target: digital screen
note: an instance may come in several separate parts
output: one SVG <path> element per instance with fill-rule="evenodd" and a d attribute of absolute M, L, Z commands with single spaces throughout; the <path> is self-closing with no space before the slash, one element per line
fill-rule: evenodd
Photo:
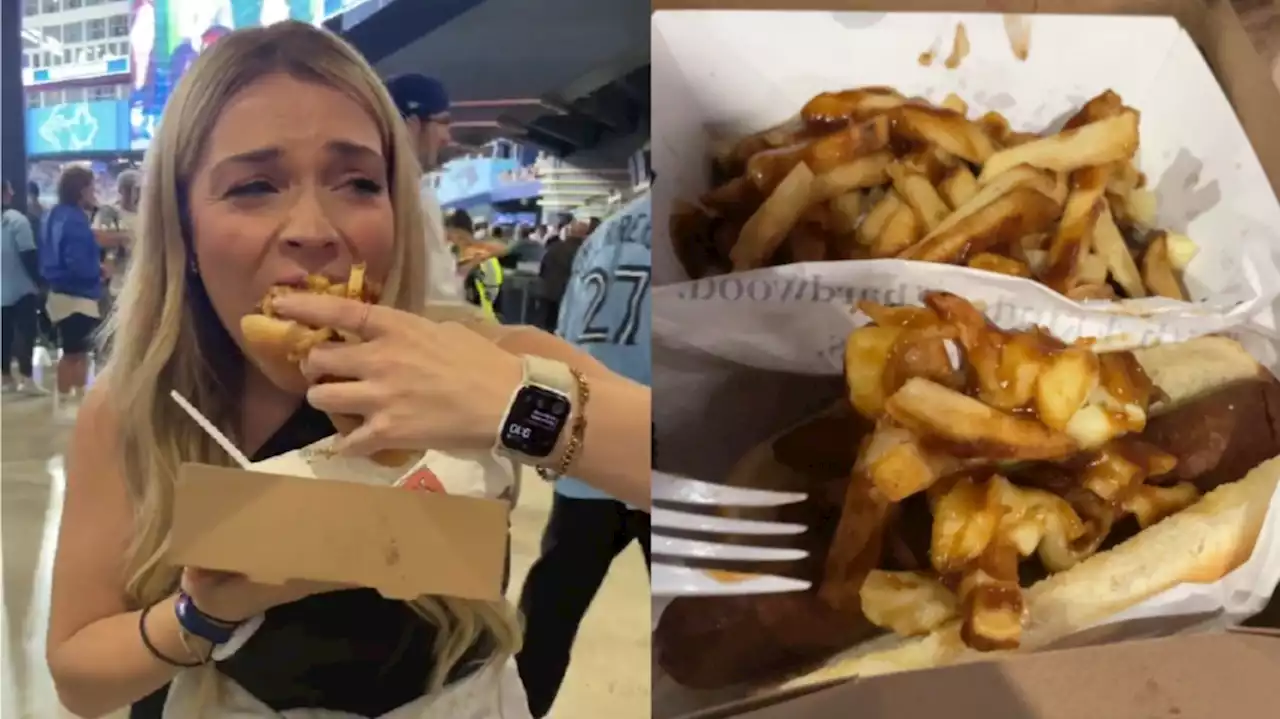
<path fill-rule="evenodd" d="M 64 81 L 124 74 L 129 72 L 129 60 L 125 58 L 113 58 L 90 62 L 81 62 L 41 68 L 23 68 L 23 86 L 31 86 Z"/>
<path fill-rule="evenodd" d="M 122 100 L 97 101 L 66 103 L 54 106 L 28 109 L 26 120 L 26 149 L 29 156 L 79 152 L 117 152 L 129 148 L 128 105 Z"/>
<path fill-rule="evenodd" d="M 137 150 L 147 149 L 171 92 L 198 56 L 215 42 L 236 29 L 268 25 L 290 19 L 320 25 L 329 17 L 361 4 L 366 0 L 132 0 L 130 42 L 132 55 L 133 83 L 129 104 L 130 148 Z"/>

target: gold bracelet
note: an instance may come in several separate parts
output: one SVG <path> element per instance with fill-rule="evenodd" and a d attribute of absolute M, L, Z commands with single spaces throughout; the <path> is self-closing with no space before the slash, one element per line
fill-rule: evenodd
<path fill-rule="evenodd" d="M 575 381 L 577 393 L 575 404 L 577 413 L 571 428 L 569 439 L 559 462 L 554 469 L 541 466 L 537 468 L 538 475 L 546 481 L 554 481 L 568 473 L 574 463 L 578 458 L 585 440 L 585 434 L 587 423 L 586 412 L 590 396 L 589 386 L 583 373 L 573 368 L 568 368 Z"/>

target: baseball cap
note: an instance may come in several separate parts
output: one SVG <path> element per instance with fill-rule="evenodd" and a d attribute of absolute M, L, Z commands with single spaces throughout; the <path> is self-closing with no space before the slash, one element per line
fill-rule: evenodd
<path fill-rule="evenodd" d="M 425 118 L 445 112 L 449 109 L 449 100 L 446 90 L 438 80 L 421 74 L 404 74 L 393 77 L 386 82 L 386 87 L 402 117 L 412 117 Z"/>

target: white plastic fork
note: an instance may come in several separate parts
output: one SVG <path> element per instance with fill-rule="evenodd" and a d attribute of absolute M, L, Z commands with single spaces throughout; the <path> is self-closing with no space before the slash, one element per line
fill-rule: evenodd
<path fill-rule="evenodd" d="M 720 562 L 755 561 L 790 561 L 804 558 L 808 553 L 801 549 L 734 545 L 709 541 L 658 536 L 658 532 L 664 529 L 704 533 L 767 536 L 783 536 L 803 533 L 807 528 L 800 524 L 729 518 L 690 513 L 672 509 L 654 508 L 651 515 L 652 535 L 652 553 L 659 558 L 652 566 L 651 590 L 654 597 L 702 596 L 721 596 L 802 591 L 809 588 L 810 582 L 774 575 L 703 569 L 667 564 L 661 561 L 662 557 L 705 559 Z M 654 500 L 703 507 L 775 507 L 804 501 L 806 494 L 729 487 L 654 471 L 652 495 Z"/>

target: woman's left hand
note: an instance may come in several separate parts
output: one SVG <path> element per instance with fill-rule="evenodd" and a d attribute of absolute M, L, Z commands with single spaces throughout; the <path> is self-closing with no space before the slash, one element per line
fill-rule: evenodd
<path fill-rule="evenodd" d="M 426 450 L 479 450 L 493 447 L 510 399 L 522 380 L 522 360 L 457 322 L 438 323 L 410 313 L 333 296 L 293 293 L 276 298 L 273 309 L 281 316 L 315 327 L 328 327 L 357 336 L 361 343 L 328 343 L 312 350 L 302 364 L 302 371 L 313 384 L 306 397 L 313 406 L 328 413 L 363 417 L 364 423 L 338 443 L 337 450 L 364 456 L 385 449 Z M 317 385 L 320 378 L 341 378 Z"/>

